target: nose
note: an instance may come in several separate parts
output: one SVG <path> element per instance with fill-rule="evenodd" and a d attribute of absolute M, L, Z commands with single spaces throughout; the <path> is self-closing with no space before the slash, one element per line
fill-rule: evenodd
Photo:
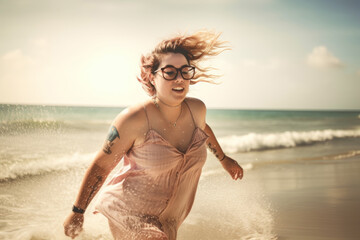
<path fill-rule="evenodd" d="M 175 79 L 176 82 L 181 81 L 183 81 L 184 80 L 180 72 L 180 70 L 177 74 L 176 78 Z"/>

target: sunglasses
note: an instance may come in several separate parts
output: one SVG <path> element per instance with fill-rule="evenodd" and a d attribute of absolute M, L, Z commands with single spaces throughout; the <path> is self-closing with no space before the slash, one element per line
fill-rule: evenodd
<path fill-rule="evenodd" d="M 179 72 L 184 80 L 189 80 L 193 78 L 195 74 L 195 67 L 193 66 L 185 65 L 179 68 L 177 68 L 171 65 L 168 65 L 164 67 L 155 71 L 154 70 L 154 74 L 161 70 L 162 74 L 162 75 L 165 80 L 175 80 L 177 77 Z"/>

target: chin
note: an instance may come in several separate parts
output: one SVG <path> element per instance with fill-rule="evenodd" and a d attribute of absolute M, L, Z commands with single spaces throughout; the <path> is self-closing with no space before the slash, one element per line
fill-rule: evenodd
<path fill-rule="evenodd" d="M 173 96 L 173 99 L 176 101 L 182 101 L 186 98 L 187 94 L 185 93 L 186 94 L 177 95 Z"/>

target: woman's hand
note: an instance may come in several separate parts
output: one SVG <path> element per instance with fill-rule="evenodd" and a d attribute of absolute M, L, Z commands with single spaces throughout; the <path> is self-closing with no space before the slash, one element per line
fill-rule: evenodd
<path fill-rule="evenodd" d="M 67 218 L 65 220 L 63 224 L 64 228 L 65 235 L 70 237 L 73 239 L 78 236 L 81 231 L 83 230 L 82 228 L 84 220 L 84 215 L 79 213 L 71 212 Z"/>
<path fill-rule="evenodd" d="M 231 176 L 234 180 L 241 179 L 243 178 L 243 170 L 241 166 L 236 161 L 231 158 L 227 156 L 225 156 L 225 157 L 221 162 L 221 163 L 223 167 Z"/>

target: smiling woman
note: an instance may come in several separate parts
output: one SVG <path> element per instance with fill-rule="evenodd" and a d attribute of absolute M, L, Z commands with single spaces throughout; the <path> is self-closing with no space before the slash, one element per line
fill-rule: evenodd
<path fill-rule="evenodd" d="M 103 148 L 97 155 L 87 171 L 71 213 L 64 222 L 65 234 L 72 237 L 77 236 L 82 227 L 84 219 L 82 215 L 114 167 L 123 159 L 124 165 L 109 181 L 99 194 L 95 213 L 99 212 L 108 218 L 110 229 L 115 239 L 149 239 L 176 240 L 178 229 L 190 212 L 193 204 L 201 172 L 207 156 L 207 146 L 234 180 L 241 179 L 243 175 L 243 170 L 236 161 L 225 155 L 218 143 L 211 129 L 206 123 L 206 106 L 201 100 L 186 97 L 190 85 L 200 81 L 211 82 L 213 76 L 207 73 L 208 69 L 199 67 L 198 63 L 206 57 L 215 56 L 228 48 L 218 39 L 220 35 L 209 32 L 199 32 L 188 36 L 182 35 L 163 41 L 149 54 L 141 57 L 141 75 L 138 79 L 147 93 L 153 98 L 137 105 L 126 108 L 114 119 Z"/>
<path fill-rule="evenodd" d="M 138 79 L 143 85 L 144 90 L 151 96 L 155 95 L 154 86 L 150 83 L 149 78 L 156 70 L 159 67 L 161 56 L 167 53 L 177 53 L 181 54 L 185 57 L 188 64 L 192 63 L 197 72 L 190 80 L 191 85 L 201 81 L 206 82 L 212 82 L 211 79 L 215 77 L 207 72 L 212 68 L 200 68 L 199 63 L 209 57 L 218 55 L 223 51 L 231 49 L 225 45 L 227 43 L 218 40 L 219 34 L 203 31 L 205 32 L 199 32 L 191 36 L 179 36 L 169 40 L 162 41 L 153 51 L 153 52 L 141 58 L 141 75 Z"/>

